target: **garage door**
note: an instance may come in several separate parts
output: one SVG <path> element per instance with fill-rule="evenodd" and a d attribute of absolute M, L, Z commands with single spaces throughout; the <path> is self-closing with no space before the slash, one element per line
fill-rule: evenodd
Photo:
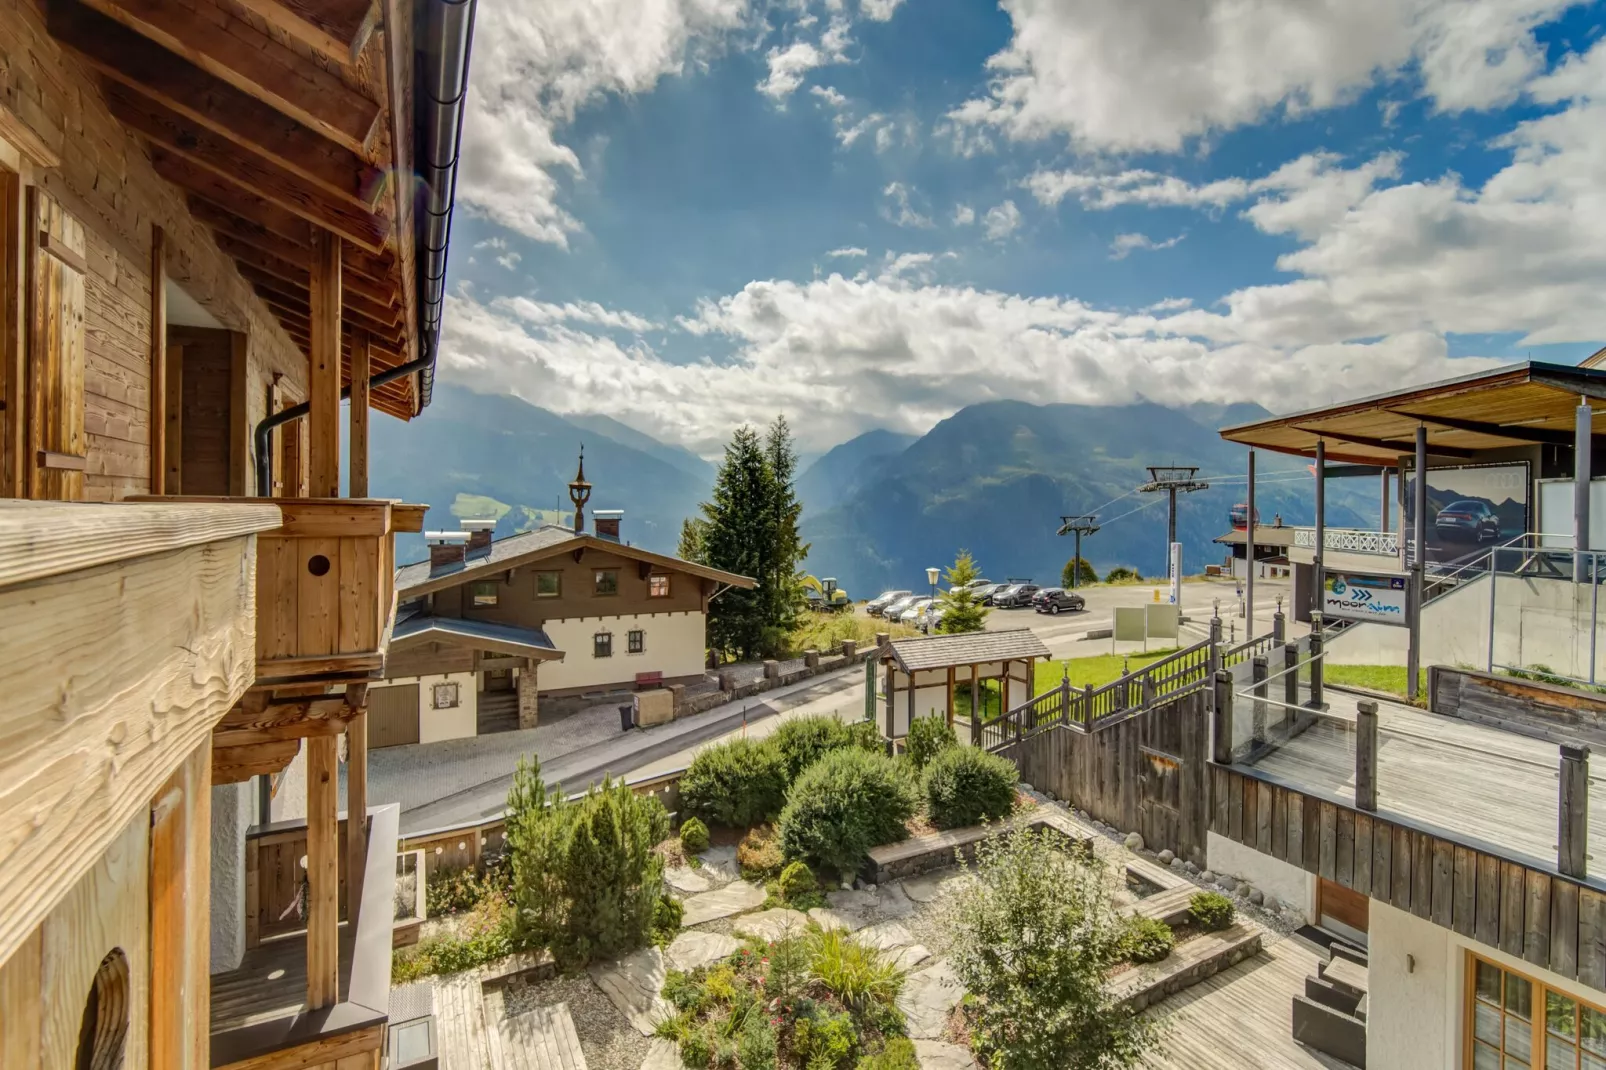
<path fill-rule="evenodd" d="M 409 684 L 374 688 L 368 690 L 368 745 L 372 749 L 415 743 L 419 742 L 419 684 Z"/>

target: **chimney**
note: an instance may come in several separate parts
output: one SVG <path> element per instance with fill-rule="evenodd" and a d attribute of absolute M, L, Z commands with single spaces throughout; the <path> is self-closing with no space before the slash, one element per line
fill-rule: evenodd
<path fill-rule="evenodd" d="M 600 538 L 616 542 L 620 542 L 620 527 L 623 515 L 623 510 L 593 510 L 596 535 Z"/>
<path fill-rule="evenodd" d="M 438 531 L 424 533 L 430 550 L 431 575 L 454 565 L 464 564 L 465 546 L 470 534 L 460 531 Z"/>
<path fill-rule="evenodd" d="M 468 533 L 468 539 L 464 553 L 465 557 L 488 553 L 491 543 L 496 522 L 494 518 L 462 521 L 462 526 Z"/>

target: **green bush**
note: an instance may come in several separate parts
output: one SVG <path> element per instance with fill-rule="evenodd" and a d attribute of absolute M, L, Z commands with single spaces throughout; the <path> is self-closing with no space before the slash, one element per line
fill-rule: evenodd
<path fill-rule="evenodd" d="M 684 1066 L 693 1070 L 703 1070 L 709 1066 L 714 1056 L 714 1043 L 710 1027 L 705 1027 L 688 1031 L 679 1042 L 679 1053 Z"/>
<path fill-rule="evenodd" d="M 834 1070 L 849 1065 L 859 1042 L 858 1033 L 850 1016 L 842 1013 L 822 1012 L 811 1018 L 800 1018 L 794 1025 L 792 1047 L 794 1053 L 804 1065 L 812 1070 Z"/>
<path fill-rule="evenodd" d="M 786 905 L 800 909 L 823 905 L 818 883 L 812 871 L 802 861 L 793 861 L 784 866 L 776 883 L 775 893 Z"/>
<path fill-rule="evenodd" d="M 852 875 L 863 863 L 869 848 L 903 839 L 908 835 L 905 823 L 915 811 L 915 797 L 893 761 L 885 755 L 858 750 L 834 750 L 804 772 L 792 788 L 778 825 L 782 852 L 786 858 L 802 860 L 819 869 L 828 869 L 840 875 Z"/>
<path fill-rule="evenodd" d="M 679 782 L 681 805 L 688 814 L 709 823 L 735 828 L 746 828 L 774 818 L 783 804 L 787 781 L 784 761 L 778 748 L 770 742 L 739 738 L 707 747 L 698 753 Z"/>
<path fill-rule="evenodd" d="M 1156 919 L 1135 915 L 1129 920 L 1126 938 L 1126 955 L 1133 963 L 1149 963 L 1161 961 L 1170 955 L 1175 943 L 1174 934 L 1170 926 Z"/>
<path fill-rule="evenodd" d="M 709 844 L 709 831 L 705 823 L 696 817 L 690 817 L 682 824 L 679 833 L 680 844 L 687 855 L 696 855 L 706 850 Z"/>
<path fill-rule="evenodd" d="M 1018 772 L 1014 764 L 1004 758 L 971 746 L 957 746 L 942 750 L 926 768 L 925 787 L 928 815 L 932 823 L 942 829 L 959 828 L 1005 817 L 1011 812 L 1015 803 Z"/>
<path fill-rule="evenodd" d="M 778 1038 L 764 1013 L 748 1013 L 737 1041 L 737 1056 L 742 1070 L 775 1070 L 778 1058 Z"/>
<path fill-rule="evenodd" d="M 1104 582 L 1113 584 L 1126 583 L 1137 583 L 1142 581 L 1142 577 L 1138 570 L 1124 566 L 1118 566 L 1110 570 Z"/>
<path fill-rule="evenodd" d="M 923 770 L 932 759 L 943 750 L 958 745 L 953 731 L 943 714 L 915 719 L 910 725 L 905 745 L 905 752 L 916 770 Z"/>
<path fill-rule="evenodd" d="M 654 909 L 652 928 L 653 943 L 664 946 L 673 941 L 680 930 L 684 914 L 684 906 L 680 900 L 666 894 L 659 897 Z"/>
<path fill-rule="evenodd" d="M 668 835 L 668 816 L 656 798 L 638 795 L 621 782 L 607 781 L 572 803 L 555 792 L 548 798 L 537 767 L 521 760 L 510 795 L 506 829 L 513 870 L 514 935 L 523 945 L 549 948 L 561 969 L 572 969 L 646 945 L 661 907 L 663 859 L 653 848 Z"/>
<path fill-rule="evenodd" d="M 460 935 L 442 934 L 426 938 L 414 946 L 398 949 L 393 953 L 392 972 L 394 983 L 408 983 L 431 975 L 453 973 L 474 968 L 507 956 L 518 949 L 513 934 L 513 921 L 507 901 L 499 895 L 489 895 L 476 904 L 460 927 Z"/>
<path fill-rule="evenodd" d="M 855 1070 L 919 1070 L 919 1064 L 913 1043 L 907 1037 L 893 1037 L 887 1041 L 882 1051 L 860 1059 Z"/>
<path fill-rule="evenodd" d="M 1236 910 L 1231 899 L 1219 892 L 1198 892 L 1190 898 L 1189 912 L 1194 921 L 1205 931 L 1218 931 L 1229 927 L 1234 921 Z"/>
<path fill-rule="evenodd" d="M 769 737 L 769 741 L 779 750 L 786 770 L 788 784 L 826 753 L 852 744 L 848 725 L 832 715 L 817 715 L 784 720 Z"/>
<path fill-rule="evenodd" d="M 737 855 L 738 866 L 743 878 L 752 881 L 765 881 L 777 875 L 781 870 L 785 861 L 774 826 L 764 825 L 749 830 L 738 846 Z"/>
<path fill-rule="evenodd" d="M 816 931 L 811 934 L 810 951 L 811 955 L 810 974 L 846 1005 L 853 1010 L 864 1010 L 875 1002 L 888 1007 L 894 1004 L 902 988 L 905 975 L 893 963 L 884 958 L 879 951 L 858 941 L 843 928 Z"/>

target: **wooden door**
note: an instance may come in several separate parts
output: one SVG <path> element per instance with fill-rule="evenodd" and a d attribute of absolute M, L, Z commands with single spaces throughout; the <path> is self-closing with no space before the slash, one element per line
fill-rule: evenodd
<path fill-rule="evenodd" d="M 23 465 L 28 473 L 28 496 L 35 499 L 76 500 L 83 498 L 86 441 L 84 400 L 87 243 L 84 227 L 44 192 L 36 188 L 29 190 L 29 224 L 26 236 L 29 250 L 26 435 Z"/>
<path fill-rule="evenodd" d="M 1369 898 L 1365 895 L 1345 888 L 1330 880 L 1319 878 L 1317 892 L 1317 916 L 1319 926 L 1332 922 L 1363 935 L 1369 931 Z"/>
<path fill-rule="evenodd" d="M 420 739 L 419 684 L 408 684 L 373 688 L 368 691 L 368 747 L 373 749 L 417 743 Z"/>

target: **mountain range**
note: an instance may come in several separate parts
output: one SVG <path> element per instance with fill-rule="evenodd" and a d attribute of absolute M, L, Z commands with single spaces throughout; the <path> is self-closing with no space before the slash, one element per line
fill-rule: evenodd
<path fill-rule="evenodd" d="M 960 548 L 970 549 L 987 576 L 1057 583 L 1072 542 L 1055 534 L 1061 515 L 1097 511 L 1104 527 L 1084 542 L 1084 553 L 1101 573 L 1122 564 L 1150 575 L 1164 573 L 1165 496 L 1133 493 L 1148 478 L 1147 465 L 1194 464 L 1211 487 L 1179 497 L 1177 531 L 1187 572 L 1221 560 L 1224 551 L 1210 541 L 1228 529 L 1228 509 L 1244 498 L 1244 450 L 1221 440 L 1217 428 L 1267 415 L 1258 405 L 1172 409 L 1151 403 L 1100 407 L 998 401 L 967 406 L 919 437 L 882 430 L 869 431 L 807 462 L 797 481 L 810 573 L 833 577 L 857 598 L 891 587 L 918 588 L 928 566 L 947 566 Z M 582 443 L 593 493 L 588 509 L 625 509 L 623 537 L 650 550 L 673 553 L 681 524 L 709 494 L 715 468 L 704 459 L 599 414 L 561 415 L 510 396 L 485 395 L 442 384 L 429 408 L 407 428 L 391 420 L 374 421 L 371 482 L 374 494 L 430 503 L 429 529 L 452 528 L 462 519 L 496 516 L 498 538 L 548 522 L 572 522 L 567 490 Z M 1257 504 L 1264 522 L 1309 523 L 1313 497 L 1308 470 L 1298 459 L 1263 455 Z M 1329 524 L 1372 527 L 1373 490 L 1329 484 Z M 421 558 L 423 541 L 414 535 L 399 548 L 399 561 Z"/>

